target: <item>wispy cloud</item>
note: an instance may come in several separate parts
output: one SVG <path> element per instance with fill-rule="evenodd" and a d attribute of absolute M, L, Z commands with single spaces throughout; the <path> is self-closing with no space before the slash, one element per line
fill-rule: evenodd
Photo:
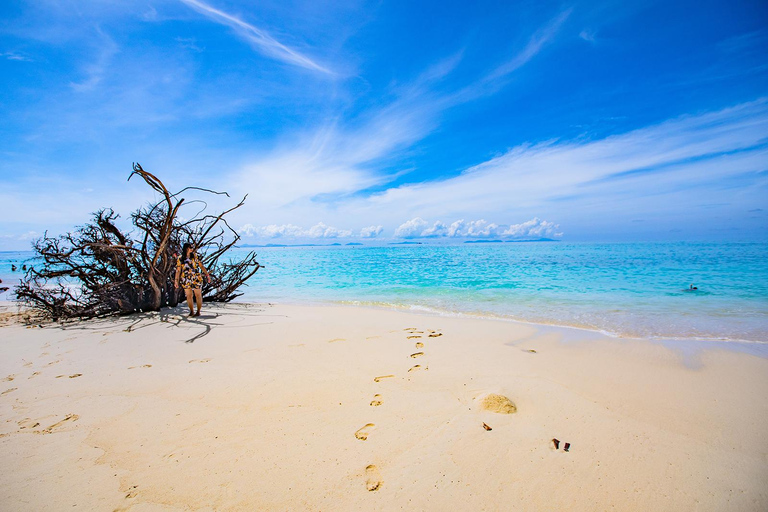
<path fill-rule="evenodd" d="M 194 51 L 200 53 L 206 48 L 198 46 L 195 38 L 188 38 L 176 37 L 175 39 L 179 44 L 180 47 Z"/>
<path fill-rule="evenodd" d="M 584 29 L 579 33 L 579 37 L 583 40 L 592 43 L 596 42 L 596 36 L 594 31 L 589 31 L 591 30 Z"/>
<path fill-rule="evenodd" d="M 23 62 L 33 62 L 33 59 L 23 53 L 16 51 L 8 51 L 0 53 L 0 55 L 8 60 Z"/>
<path fill-rule="evenodd" d="M 498 92 L 503 78 L 534 58 L 544 45 L 552 40 L 572 11 L 565 10 L 534 33 L 526 45 L 511 61 L 496 67 L 494 72 L 482 75 L 456 92 L 436 93 L 431 88 L 452 72 L 459 65 L 464 53 L 459 51 L 429 67 L 411 82 L 395 89 L 393 100 L 383 106 L 360 115 L 354 127 L 345 126 L 335 119 L 328 120 L 325 125 L 285 143 L 270 155 L 246 166 L 232 178 L 234 183 L 254 191 L 255 202 L 262 208 L 278 208 L 290 205 L 295 212 L 302 203 L 323 202 L 324 197 L 342 204 L 345 198 L 369 188 L 383 186 L 401 175 L 377 173 L 377 167 L 428 135 L 438 126 L 441 113 L 459 104 Z"/>
<path fill-rule="evenodd" d="M 97 55 L 95 59 L 83 68 L 85 78 L 78 82 L 71 82 L 70 85 L 75 91 L 81 92 L 90 91 L 100 84 L 104 78 L 112 59 L 119 51 L 118 45 L 104 32 L 97 26 L 96 31 L 99 37 Z"/>
<path fill-rule="evenodd" d="M 733 187 L 737 187 L 745 205 L 761 205 L 757 198 L 768 184 L 765 172 L 768 152 L 765 136 L 768 131 L 768 100 L 759 100 L 719 111 L 673 119 L 663 123 L 597 140 L 553 141 L 518 146 L 501 155 L 467 169 L 458 176 L 392 187 L 372 194 L 349 195 L 334 202 L 332 210 L 321 204 L 308 205 L 302 214 L 320 216 L 353 217 L 362 221 L 381 223 L 399 231 L 398 236 L 416 233 L 426 236 L 450 231 L 450 225 L 426 223 L 423 218 L 457 218 L 480 215 L 493 218 L 536 214 L 562 224 L 587 219 L 594 225 L 616 223 L 625 214 L 627 223 L 641 215 L 652 218 L 699 211 L 699 205 L 711 202 Z M 392 224 L 395 216 L 413 218 L 399 228 Z"/>
<path fill-rule="evenodd" d="M 554 18 L 548 23 L 533 34 L 524 48 L 520 51 L 511 59 L 499 66 L 486 77 L 485 81 L 491 81 L 510 74 L 523 66 L 540 53 L 546 44 L 552 41 L 555 36 L 571 14 L 573 9 L 570 8 L 563 11 Z"/>
<path fill-rule="evenodd" d="M 215 8 L 210 5 L 198 0 L 179 0 L 211 19 L 234 29 L 237 34 L 251 44 L 254 49 L 267 56 L 294 65 L 326 74 L 334 74 L 329 70 L 308 57 L 276 40 L 265 31 L 235 16 Z"/>

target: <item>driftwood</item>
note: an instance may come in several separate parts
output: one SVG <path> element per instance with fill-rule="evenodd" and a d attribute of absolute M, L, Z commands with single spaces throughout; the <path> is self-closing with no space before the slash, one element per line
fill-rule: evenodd
<path fill-rule="evenodd" d="M 243 205 L 247 195 L 235 206 L 217 215 L 205 214 L 206 203 L 199 200 L 186 202 L 181 193 L 192 191 L 230 196 L 226 193 L 195 187 L 188 187 L 172 194 L 157 177 L 146 171 L 137 163 L 128 179 L 138 175 L 163 199 L 138 209 L 130 217 L 134 230 L 126 233 L 117 226 L 118 214 L 108 207 L 95 213 L 91 222 L 70 233 L 54 237 L 44 236 L 33 243 L 36 261 L 15 291 L 19 301 L 50 319 L 91 318 L 100 316 L 160 310 L 163 306 L 176 306 L 183 298 L 183 291 L 173 286 L 177 255 L 186 241 L 192 243 L 211 276 L 211 283 L 203 282 L 203 301 L 228 302 L 241 295 L 238 291 L 260 267 L 252 251 L 236 261 L 228 261 L 223 258 L 241 238 L 227 222 L 225 216 Z M 182 207 L 202 202 L 203 208 L 189 220 L 180 220 L 179 213 Z"/>

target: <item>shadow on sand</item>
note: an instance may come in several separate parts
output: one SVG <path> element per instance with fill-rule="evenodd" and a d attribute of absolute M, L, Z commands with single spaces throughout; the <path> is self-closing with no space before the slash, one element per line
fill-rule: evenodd
<path fill-rule="evenodd" d="M 108 317 L 56 324 L 48 324 L 44 328 L 55 328 L 68 331 L 73 330 L 95 331 L 120 329 L 124 332 L 133 333 L 152 326 L 163 325 L 177 332 L 182 330 L 194 332 L 191 336 L 182 340 L 186 343 L 193 343 L 208 335 L 215 329 L 250 327 L 272 324 L 272 321 L 259 321 L 275 315 L 263 314 L 272 304 L 256 304 L 230 303 L 225 305 L 219 304 L 206 304 L 206 310 L 197 317 L 191 317 L 183 313 L 186 309 L 186 305 L 173 308 L 165 308 L 157 312 L 138 313 L 120 317 Z"/>

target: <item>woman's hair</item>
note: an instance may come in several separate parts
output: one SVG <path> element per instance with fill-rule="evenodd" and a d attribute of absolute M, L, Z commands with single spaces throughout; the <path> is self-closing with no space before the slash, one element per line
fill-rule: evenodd
<path fill-rule="evenodd" d="M 193 255 L 194 253 L 194 246 L 193 244 L 188 242 L 184 244 L 182 250 L 181 255 L 182 259 L 187 258 L 187 254 L 189 249 L 193 249 Z"/>

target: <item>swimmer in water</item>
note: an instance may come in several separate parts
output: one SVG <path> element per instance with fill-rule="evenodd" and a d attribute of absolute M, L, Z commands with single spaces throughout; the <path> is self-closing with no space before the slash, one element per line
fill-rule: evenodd
<path fill-rule="evenodd" d="M 698 288 L 692 284 L 691 284 L 689 289 L 692 290 L 698 290 Z"/>

